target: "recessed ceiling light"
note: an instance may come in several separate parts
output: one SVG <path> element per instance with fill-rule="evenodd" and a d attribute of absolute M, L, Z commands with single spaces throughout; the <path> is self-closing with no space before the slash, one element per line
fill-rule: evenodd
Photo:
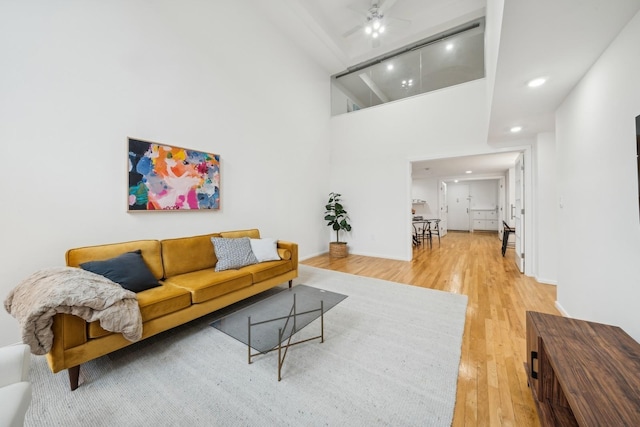
<path fill-rule="evenodd" d="M 465 171 L 466 174 L 470 174 L 473 172 L 470 170 Z"/>
<path fill-rule="evenodd" d="M 456 180 L 453 181 L 456 183 L 458 183 L 460 181 L 456 179 Z"/>
<path fill-rule="evenodd" d="M 448 43 L 446 46 L 446 50 L 448 50 L 448 51 L 452 50 L 454 46 L 453 43 Z"/>
<path fill-rule="evenodd" d="M 391 63 L 387 65 L 387 70 L 391 71 L 392 70 L 394 69 L 394 65 Z"/>
<path fill-rule="evenodd" d="M 522 126 L 515 126 L 510 129 L 510 132 L 514 133 L 518 133 L 518 132 L 522 131 Z"/>
<path fill-rule="evenodd" d="M 528 82 L 528 86 L 532 88 L 541 86 L 541 85 L 545 84 L 547 79 L 543 77 L 539 77 L 541 78 L 536 78 Z"/>

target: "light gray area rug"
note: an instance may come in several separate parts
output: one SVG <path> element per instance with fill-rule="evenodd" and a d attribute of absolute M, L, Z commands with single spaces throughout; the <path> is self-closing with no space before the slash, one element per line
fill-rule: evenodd
<path fill-rule="evenodd" d="M 467 300 L 464 296 L 319 269 L 300 265 L 300 277 L 294 281 L 349 296 L 325 315 L 325 342 L 311 341 L 289 349 L 283 369 L 283 381 L 277 382 L 277 352 L 256 357 L 251 365 L 247 364 L 246 345 L 209 326 L 221 313 L 213 314 L 83 365 L 81 369 L 81 385 L 76 391 L 70 392 L 66 371 L 54 375 L 49 371 L 44 356 L 32 356 L 31 378 L 33 385 L 33 401 L 26 418 L 26 426 L 368 426 L 384 425 L 403 426 L 449 426 L 452 420 Z M 295 337 L 313 336 L 317 332 L 313 322 Z"/>

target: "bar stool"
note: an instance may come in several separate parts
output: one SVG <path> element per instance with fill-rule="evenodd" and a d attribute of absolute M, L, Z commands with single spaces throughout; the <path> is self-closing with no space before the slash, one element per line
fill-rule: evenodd
<path fill-rule="evenodd" d="M 503 222 L 503 229 L 502 250 L 502 255 L 504 258 L 508 244 L 509 234 L 511 233 L 515 233 L 515 229 L 511 227 L 504 221 Z"/>
<path fill-rule="evenodd" d="M 430 227 L 430 230 L 431 238 L 435 233 L 438 237 L 438 242 L 440 247 L 440 231 L 439 224 L 441 220 L 440 219 L 436 219 L 432 222 L 434 222 L 435 227 Z"/>
<path fill-rule="evenodd" d="M 427 239 L 431 248 L 431 235 L 429 231 L 430 226 L 429 225 L 429 221 L 417 221 L 412 223 L 414 230 L 414 235 L 413 240 L 416 245 L 424 244 Z"/>

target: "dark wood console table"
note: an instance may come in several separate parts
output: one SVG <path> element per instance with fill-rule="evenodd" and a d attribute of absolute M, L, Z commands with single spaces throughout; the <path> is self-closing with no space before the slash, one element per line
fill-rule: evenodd
<path fill-rule="evenodd" d="M 527 360 L 525 367 L 542 426 L 640 426 L 640 344 L 618 327 L 535 312 L 527 311 Z"/>

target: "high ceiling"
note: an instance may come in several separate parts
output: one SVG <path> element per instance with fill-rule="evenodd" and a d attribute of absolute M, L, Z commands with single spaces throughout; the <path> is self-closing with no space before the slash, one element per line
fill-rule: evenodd
<path fill-rule="evenodd" d="M 640 8 L 640 0 L 549 0 L 521 1 L 505 0 L 489 125 L 488 142 L 495 145 L 532 141 L 538 133 L 555 131 L 555 111 L 573 88 L 622 29 Z M 485 15 L 486 0 L 322 0 L 283 0 L 266 2 L 257 1 L 268 16 L 296 43 L 311 54 L 331 74 L 476 18 Z M 375 44 L 357 27 L 365 24 L 367 12 L 376 2 L 385 16 L 391 18 L 386 31 Z M 536 89 L 527 88 L 527 82 L 536 77 L 547 77 L 547 83 Z M 514 134 L 509 131 L 514 126 L 522 127 L 521 132 Z M 492 0 L 492 5 L 502 1 Z"/>
<path fill-rule="evenodd" d="M 296 0 L 315 20 L 332 42 L 336 44 L 351 65 L 355 64 L 435 34 L 484 15 L 485 0 L 336 0 Z M 384 34 L 376 40 L 365 34 L 364 27 L 369 10 L 377 4 L 387 26 Z"/>

